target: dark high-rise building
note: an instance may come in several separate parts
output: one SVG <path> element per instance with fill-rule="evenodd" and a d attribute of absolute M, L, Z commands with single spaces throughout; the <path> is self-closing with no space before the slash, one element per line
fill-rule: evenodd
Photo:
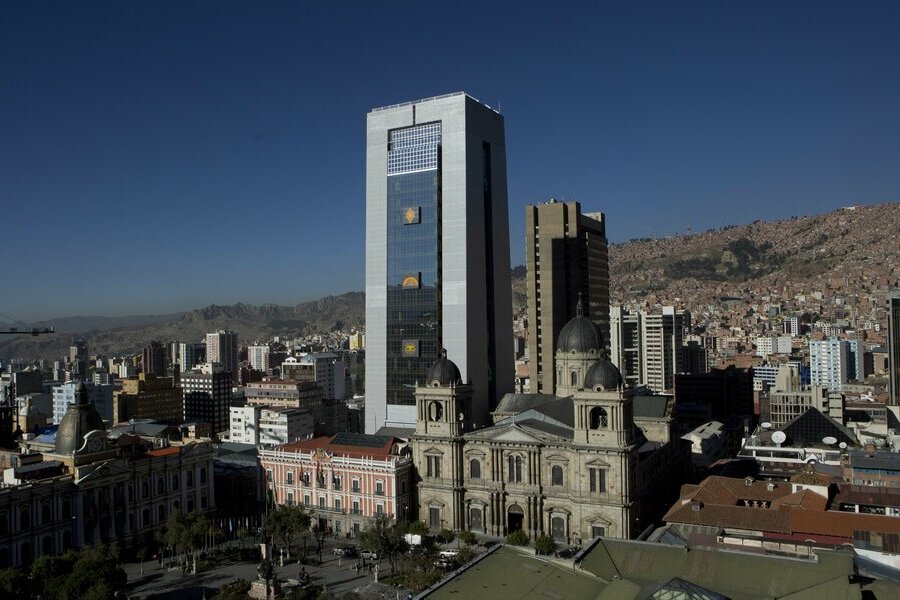
<path fill-rule="evenodd" d="M 167 372 L 166 349 L 159 341 L 152 341 L 149 345 L 143 348 L 142 353 L 142 369 L 144 373 L 153 374 L 159 376 L 166 376 Z"/>
<path fill-rule="evenodd" d="M 609 348 L 610 326 L 608 248 L 603 213 L 583 214 L 579 202 L 561 202 L 552 200 L 542 204 L 527 206 L 525 216 L 526 276 L 528 303 L 528 356 L 532 392 L 553 394 L 556 387 L 556 376 L 553 365 L 558 335 L 563 326 L 576 315 L 576 307 L 581 300 L 584 315 L 599 326 L 603 345 Z"/>
<path fill-rule="evenodd" d="M 900 405 L 900 294 L 893 294 L 888 297 L 888 347 L 890 404 L 895 406 Z"/>
<path fill-rule="evenodd" d="M 184 421 L 208 423 L 215 434 L 229 429 L 230 423 L 230 409 L 232 397 L 232 390 L 233 374 L 222 366 L 214 363 L 208 363 L 200 368 L 185 371 L 180 374 L 180 385 L 183 392 L 184 402 Z"/>
<path fill-rule="evenodd" d="M 444 348 L 460 369 L 463 380 L 474 385 L 472 418 L 480 425 L 487 424 L 488 414 L 501 395 L 513 389 L 512 335 L 504 122 L 500 113 L 463 93 L 454 94 L 374 109 L 367 115 L 366 336 L 366 432 L 374 432 L 385 425 L 414 428 L 416 421 L 414 389 Z"/>

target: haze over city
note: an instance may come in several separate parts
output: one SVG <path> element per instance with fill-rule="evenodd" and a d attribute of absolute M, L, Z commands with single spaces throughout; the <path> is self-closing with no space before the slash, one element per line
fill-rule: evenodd
<path fill-rule="evenodd" d="M 900 149 L 900 41 L 894 32 L 900 11 L 896 3 L 596 3 L 536 4 L 471 3 L 437 14 L 412 3 L 174 3 L 37 3 L 12 1 L 0 6 L 0 190 L 3 230 L 0 246 L 7 271 L 0 309 L 8 322 L 78 314 L 115 315 L 170 312 L 236 302 L 291 304 L 364 287 L 365 113 L 376 106 L 463 90 L 505 115 L 512 265 L 524 263 L 524 205 L 558 197 L 607 214 L 610 242 L 830 211 L 839 206 L 897 201 Z"/>

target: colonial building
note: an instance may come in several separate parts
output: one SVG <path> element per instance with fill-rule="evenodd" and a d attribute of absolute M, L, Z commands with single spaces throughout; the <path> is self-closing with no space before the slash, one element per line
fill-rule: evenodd
<path fill-rule="evenodd" d="M 689 446 L 672 433 L 672 420 L 660 419 L 667 427 L 637 427 L 635 420 L 635 400 L 640 397 L 624 386 L 620 371 L 606 358 L 598 327 L 580 312 L 560 331 L 556 356 L 556 394 L 506 394 L 494 413 L 494 425 L 476 430 L 470 419 L 471 386 L 462 382 L 458 368 L 445 355 L 432 365 L 423 384 L 416 387 L 417 429 L 412 441 L 420 481 L 418 487 L 419 518 L 432 527 L 502 535 L 521 528 L 533 536 L 545 533 L 562 542 L 573 543 L 600 535 L 628 538 L 637 535 L 650 524 L 661 506 L 659 500 L 676 491 L 690 464 Z"/>
<path fill-rule="evenodd" d="M 329 437 L 321 437 L 259 451 L 259 459 L 266 476 L 266 484 L 277 504 L 288 505 L 301 504 L 311 511 L 321 525 L 333 528 L 334 533 L 359 532 L 371 518 L 382 515 L 397 519 L 406 518 L 412 507 L 412 461 L 406 444 L 400 439 L 388 436 L 342 433 Z"/>
<path fill-rule="evenodd" d="M 70 406 L 53 440 L 26 440 L 21 451 L 10 456 L 12 467 L 5 470 L 0 495 L 0 567 L 28 565 L 39 554 L 56 554 L 90 544 L 115 542 L 123 548 L 140 544 L 166 522 L 172 511 L 214 510 L 213 467 L 213 449 L 207 444 L 195 444 L 178 447 L 153 448 L 136 436 L 122 435 L 114 441 L 108 437 L 99 414 L 89 402 L 85 385 L 78 384 L 77 403 Z M 42 454 L 30 449 L 42 445 L 47 449 Z"/>

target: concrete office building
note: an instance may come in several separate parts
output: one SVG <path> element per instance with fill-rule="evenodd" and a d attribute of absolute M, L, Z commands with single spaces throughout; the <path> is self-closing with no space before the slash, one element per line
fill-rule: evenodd
<path fill-rule="evenodd" d="M 689 322 L 689 316 L 684 311 L 677 311 L 673 306 L 663 307 L 660 313 L 651 313 L 645 312 L 641 314 L 641 371 L 643 383 L 659 394 L 674 387 L 674 375 L 682 371 L 682 362 L 683 330 Z"/>
<path fill-rule="evenodd" d="M 180 343 L 177 357 L 177 361 L 182 371 L 190 370 L 201 364 L 206 363 L 206 344 L 202 342 L 189 342 L 185 343 Z"/>
<path fill-rule="evenodd" d="M 622 306 L 610 307 L 610 359 L 619 369 L 624 380 L 630 387 L 635 387 L 642 381 L 641 366 L 641 327 L 640 312 L 630 312 Z"/>
<path fill-rule="evenodd" d="M 814 340 L 809 342 L 811 379 L 813 385 L 822 386 L 834 391 L 839 391 L 848 380 L 849 362 L 849 345 L 847 341 L 834 338 L 826 340 Z"/>
<path fill-rule="evenodd" d="M 217 362 L 223 365 L 224 370 L 232 373 L 237 378 L 239 366 L 238 355 L 238 338 L 237 333 L 226 330 L 220 330 L 214 333 L 208 333 L 206 336 L 206 350 L 208 362 Z"/>
<path fill-rule="evenodd" d="M 105 384 L 100 384 L 93 382 L 85 382 L 84 387 L 87 394 L 89 403 L 93 406 L 103 420 L 108 423 L 112 424 L 113 410 L 113 401 L 114 385 L 109 383 Z M 70 382 L 52 387 L 53 423 L 57 425 L 61 423 L 70 405 L 77 404 L 77 391 L 80 383 Z"/>
<path fill-rule="evenodd" d="M 511 302 L 504 121 L 498 112 L 462 92 L 375 109 L 367 114 L 366 231 L 366 432 L 374 433 L 385 425 L 413 428 L 416 422 L 414 390 L 444 347 L 454 356 L 464 380 L 474 385 L 472 418 L 480 427 L 488 424 L 488 414 L 499 397 L 513 388 L 514 370 L 511 339 Z"/>
<path fill-rule="evenodd" d="M 894 406 L 900 405 L 900 294 L 895 294 L 888 297 L 888 344 L 889 380 L 890 404 Z"/>
<path fill-rule="evenodd" d="M 184 420 L 208 423 L 215 434 L 229 429 L 229 410 L 231 405 L 233 377 L 232 373 L 226 370 L 224 366 L 216 363 L 208 363 L 198 368 L 181 373 L 180 383 L 184 398 Z"/>
<path fill-rule="evenodd" d="M 608 248 L 603 213 L 583 214 L 579 203 L 552 200 L 542 204 L 525 206 L 526 271 L 529 335 L 527 342 L 532 393 L 553 393 L 556 386 L 554 366 L 555 344 L 562 327 L 576 315 L 576 306 L 581 300 L 584 315 L 598 325 L 603 340 L 610 340 L 610 322 Z"/>
<path fill-rule="evenodd" d="M 316 383 L 322 388 L 325 399 L 345 400 L 348 396 L 348 370 L 347 365 L 338 354 L 323 352 L 325 353 L 310 353 L 304 354 L 299 357 L 288 357 L 282 364 L 282 378 L 299 381 L 312 381 Z"/>
<path fill-rule="evenodd" d="M 248 361 L 251 367 L 256 370 L 264 373 L 268 371 L 270 367 L 269 361 L 270 355 L 270 347 L 267 345 L 252 345 L 248 347 Z"/>
<path fill-rule="evenodd" d="M 165 376 L 167 372 L 166 348 L 159 341 L 151 341 L 150 344 L 143 348 L 142 353 L 142 372 L 159 376 Z"/>

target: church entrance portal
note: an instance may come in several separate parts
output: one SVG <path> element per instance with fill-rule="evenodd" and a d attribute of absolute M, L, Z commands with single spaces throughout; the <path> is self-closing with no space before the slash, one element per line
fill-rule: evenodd
<path fill-rule="evenodd" d="M 511 533 L 515 531 L 523 528 L 524 522 L 524 511 L 520 506 L 513 504 L 508 509 L 508 514 L 507 533 Z"/>

